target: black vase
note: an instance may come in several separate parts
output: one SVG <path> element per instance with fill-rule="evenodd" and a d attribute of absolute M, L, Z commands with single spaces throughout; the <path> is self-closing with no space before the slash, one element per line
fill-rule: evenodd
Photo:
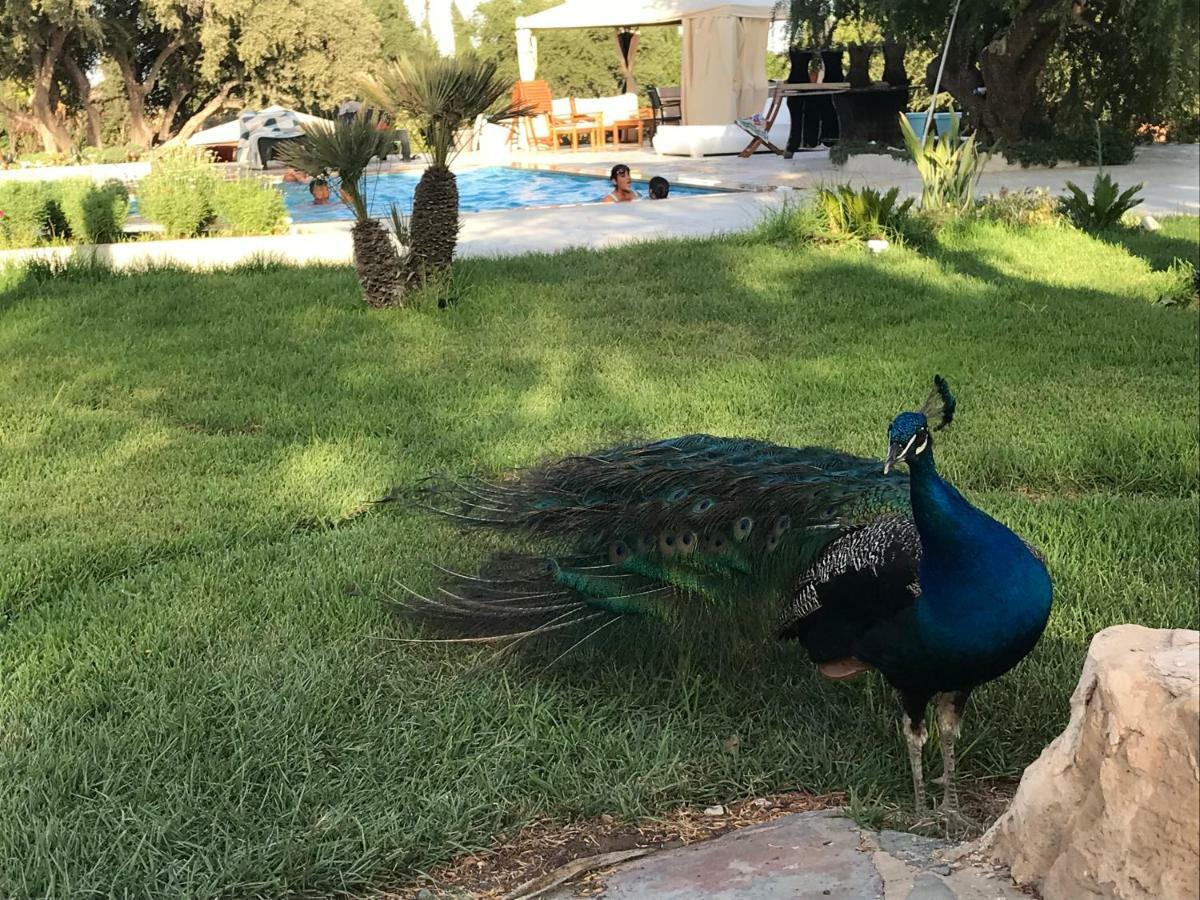
<path fill-rule="evenodd" d="M 856 44 L 848 47 L 849 60 L 849 67 L 846 79 L 849 83 L 852 89 L 860 89 L 870 87 L 871 81 L 869 67 L 875 48 L 871 45 Z"/>
<path fill-rule="evenodd" d="M 888 42 L 883 45 L 884 65 L 882 80 L 894 88 L 908 87 L 910 83 L 905 64 L 906 44 L 894 42 Z"/>

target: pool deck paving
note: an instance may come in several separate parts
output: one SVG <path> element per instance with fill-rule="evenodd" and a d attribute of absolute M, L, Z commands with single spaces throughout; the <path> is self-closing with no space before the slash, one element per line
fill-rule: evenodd
<path fill-rule="evenodd" d="M 627 164 L 638 180 L 661 174 L 671 182 L 728 188 L 731 192 L 620 204 L 583 204 L 462 214 L 458 256 L 485 257 L 557 252 L 577 247 L 597 248 L 664 238 L 700 237 L 742 231 L 754 226 L 770 210 L 799 200 L 819 186 L 847 182 L 879 188 L 898 186 L 905 196 L 920 197 L 921 185 L 915 167 L 883 156 L 854 156 L 842 167 L 833 166 L 826 151 L 802 152 L 787 160 L 773 154 L 692 158 L 656 155 L 650 148 L 549 153 L 513 152 L 499 156 L 465 152 L 456 160 L 455 167 L 506 165 L 605 176 L 616 162 Z M 153 262 L 172 262 L 200 267 L 227 265 L 265 254 L 291 262 L 345 263 L 351 260 L 350 222 L 294 223 L 289 235 L 251 238 L 206 238 L 188 241 L 159 241 L 89 247 L 48 247 L 0 252 L 0 262 L 35 257 L 95 256 L 119 266 Z M 1142 202 L 1135 212 L 1160 216 L 1176 213 L 1200 214 L 1200 144 L 1140 146 L 1132 163 L 1107 169 L 1123 187 L 1142 182 Z M 981 178 L 978 194 L 1039 187 L 1061 195 L 1068 180 L 1090 190 L 1096 167 L 1063 166 L 1021 170 L 994 156 Z M 0 180 L 63 177 L 118 177 L 131 182 L 147 172 L 147 162 L 109 166 L 84 166 L 0 171 Z M 421 170 L 423 161 L 385 163 L 381 171 Z"/>
<path fill-rule="evenodd" d="M 789 815 L 768 823 L 731 832 L 720 837 L 627 862 L 589 882 L 587 894 L 613 900 L 912 900 L 1026 900 L 1027 896 L 1014 886 L 1005 872 L 970 859 L 965 848 L 941 840 L 893 831 L 872 832 L 861 829 L 840 810 L 826 810 Z M 574 886 L 568 884 L 544 895 L 555 900 L 568 900 L 578 895 Z"/>

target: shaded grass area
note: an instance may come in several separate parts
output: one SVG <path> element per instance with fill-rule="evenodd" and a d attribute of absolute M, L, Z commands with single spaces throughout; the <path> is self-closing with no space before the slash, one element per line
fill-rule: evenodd
<path fill-rule="evenodd" d="M 1115 622 L 1196 628 L 1198 315 L 1153 307 L 1177 240 L 1196 250 L 1196 219 L 1181 219 L 1125 242 L 1099 241 L 1066 229 L 1017 234 L 986 223 L 949 231 L 923 254 L 797 247 L 762 236 L 462 264 L 473 287 L 467 302 L 447 313 L 367 311 L 350 269 L 251 269 L 207 275 L 162 271 L 126 276 L 80 271 L 54 281 L 10 271 L 0 294 L 0 617 L 0 893 L 6 896 L 330 894 L 392 883 L 533 816 L 646 815 L 680 802 L 716 801 L 760 791 L 848 789 L 865 810 L 910 802 L 891 692 L 874 677 L 836 686 L 815 678 L 795 647 L 762 643 L 722 625 L 683 635 L 632 622 L 551 668 L 489 665 L 490 652 L 391 642 L 410 633 L 373 600 L 401 580 L 421 590 L 432 582 L 428 562 L 468 567 L 486 547 L 408 509 L 367 502 L 432 470 L 492 471 L 616 441 L 704 430 L 881 455 L 889 418 L 923 398 L 930 373 L 945 373 L 960 396 L 959 419 L 939 444 L 939 465 L 972 499 L 1044 548 L 1058 599 L 1045 640 L 1018 671 L 979 692 L 959 752 L 966 777 L 1019 773 L 1062 724 L 1090 633 Z"/>

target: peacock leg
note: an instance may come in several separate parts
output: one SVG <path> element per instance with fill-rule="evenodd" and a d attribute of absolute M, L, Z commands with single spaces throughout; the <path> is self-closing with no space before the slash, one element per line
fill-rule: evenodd
<path fill-rule="evenodd" d="M 961 731 L 962 719 L 969 692 L 956 692 L 938 695 L 936 706 L 944 768 L 941 780 L 944 788 L 943 799 L 939 812 L 948 824 L 967 826 L 973 824 L 960 813 L 955 770 L 955 743 Z"/>
<path fill-rule="evenodd" d="M 925 777 L 920 754 L 929 735 L 925 730 L 925 717 L 913 721 L 906 708 L 899 723 L 904 735 L 905 742 L 908 746 L 908 763 L 912 768 L 912 789 L 913 803 L 916 807 L 918 816 L 925 814 Z"/>

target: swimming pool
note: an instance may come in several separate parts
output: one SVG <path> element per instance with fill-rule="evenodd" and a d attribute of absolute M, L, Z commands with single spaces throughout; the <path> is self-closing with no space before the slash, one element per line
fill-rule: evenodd
<path fill-rule="evenodd" d="M 461 212 L 472 212 L 601 202 L 612 189 L 610 182 L 604 177 L 502 167 L 483 167 L 456 172 Z M 405 214 L 411 211 L 413 193 L 422 171 L 368 176 L 366 188 L 369 210 L 374 217 L 386 217 L 393 201 Z M 282 182 L 276 185 L 283 193 L 289 214 L 295 222 L 315 222 L 353 219 L 352 209 L 337 199 L 336 190 L 328 205 L 314 205 L 306 185 Z M 725 193 L 718 189 L 671 184 L 670 197 Z M 635 182 L 635 189 L 645 198 L 648 190 L 646 182 Z"/>

